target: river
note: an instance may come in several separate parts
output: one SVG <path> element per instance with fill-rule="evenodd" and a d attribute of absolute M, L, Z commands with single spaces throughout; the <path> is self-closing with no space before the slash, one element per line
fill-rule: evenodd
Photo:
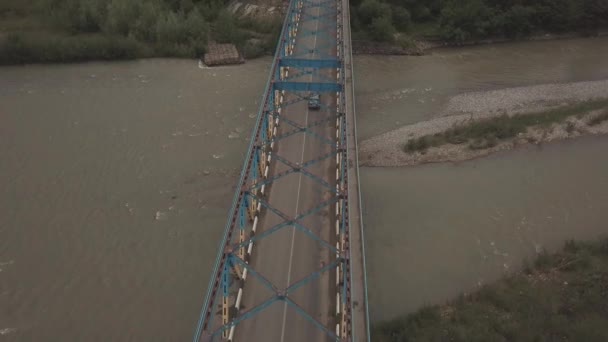
<path fill-rule="evenodd" d="M 201 69 L 192 61 L 157 59 L 130 62 L 0 68 L 0 158 L 0 339 L 11 341 L 185 341 L 192 335 L 246 145 L 269 68 L 269 57 L 231 68 Z M 372 319 L 383 319 L 439 301 L 493 279 L 542 248 L 553 248 L 569 237 L 589 238 L 607 230 L 600 224 L 608 219 L 607 162 L 603 161 L 608 143 L 605 138 L 588 138 L 536 148 L 523 149 L 457 165 L 435 165 L 404 169 L 362 169 Z M 471 91 L 532 84 L 608 78 L 608 38 L 552 42 L 507 44 L 452 50 L 438 50 L 426 57 L 358 56 L 355 60 L 360 139 L 369 137 L 400 125 L 430 118 L 450 95 Z"/>
<path fill-rule="evenodd" d="M 161 60 L 52 66 L 9 67 L 0 69 L 0 157 L 0 323 L 0 341 L 76 341 L 188 341 L 193 333 L 233 191 L 269 68 L 269 59 L 260 59 L 235 68 L 199 69 L 195 61 Z"/>

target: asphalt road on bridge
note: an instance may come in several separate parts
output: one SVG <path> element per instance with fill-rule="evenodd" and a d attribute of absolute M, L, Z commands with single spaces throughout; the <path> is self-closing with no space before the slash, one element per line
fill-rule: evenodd
<path fill-rule="evenodd" d="M 289 226 L 255 243 L 250 263 L 254 269 L 279 288 L 285 288 L 335 260 L 335 255 L 328 249 L 293 226 Z M 318 110 L 309 110 L 305 100 L 283 108 L 277 136 L 294 129 L 286 121 L 293 121 L 302 127 L 327 118 L 324 123 L 312 129 L 315 135 L 299 133 L 278 141 L 275 145 L 269 177 L 288 169 L 286 165 L 279 162 L 275 155 L 295 163 L 304 163 L 331 152 L 331 146 L 317 136 L 324 137 L 331 142 L 335 142 L 336 94 L 324 93 L 321 97 L 322 108 Z M 284 302 L 278 301 L 254 316 L 243 321 L 236 326 L 234 341 L 267 341 L 294 342 L 329 341 L 328 335 Z M 301 173 L 295 172 L 272 183 L 266 199 L 269 204 L 292 218 L 319 205 L 333 195 L 328 189 Z M 335 313 L 336 297 L 335 268 L 294 291 L 289 297 L 316 320 L 334 332 L 336 321 Z M 336 56 L 335 37 L 328 37 L 325 32 L 319 34 L 296 37 L 295 54 L 304 58 L 318 58 L 320 53 Z M 323 239 L 335 245 L 335 205 L 330 205 L 317 213 L 302 219 L 300 223 Z M 249 276 L 244 287 L 241 312 L 251 309 L 274 295 L 269 289 L 253 276 Z M 310 166 L 306 170 L 328 182 L 335 189 L 335 155 Z M 310 74 L 297 78 L 292 81 L 325 82 L 336 79 L 336 69 L 321 70 L 321 74 Z M 283 221 L 269 210 L 265 210 L 258 227 L 258 234 Z M 317 19 L 302 22 L 299 29 L 319 30 L 328 25 L 327 20 L 332 20 L 325 17 L 325 23 Z M 331 9 L 304 5 L 302 19 L 305 15 L 322 16 Z M 294 94 L 285 93 L 285 103 L 298 97 Z M 312 0 L 317 4 L 321 0 Z"/>

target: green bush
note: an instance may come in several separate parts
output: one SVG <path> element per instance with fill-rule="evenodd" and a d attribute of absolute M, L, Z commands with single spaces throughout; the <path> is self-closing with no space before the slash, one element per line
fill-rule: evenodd
<path fill-rule="evenodd" d="M 381 17 L 374 18 L 370 26 L 370 34 L 373 40 L 383 42 L 391 42 L 394 40 L 394 36 L 396 32 L 396 30 L 392 24 L 390 17 L 383 16 Z"/>
<path fill-rule="evenodd" d="M 445 341 L 479 342 L 494 341 L 606 341 L 608 337 L 608 260 L 608 254 L 604 250 L 608 244 L 608 238 L 601 241 L 589 243 L 577 242 L 574 250 L 571 245 L 560 252 L 553 254 L 541 253 L 532 266 L 528 262 L 527 271 L 511 274 L 493 284 L 487 285 L 469 295 L 463 295 L 445 305 L 421 308 L 418 312 L 373 325 L 372 340 L 383 342 L 414 341 L 418 342 Z"/>
<path fill-rule="evenodd" d="M 375 19 L 380 18 L 391 18 L 391 9 L 389 5 L 378 0 L 364 0 L 361 4 L 357 12 L 358 13 L 358 17 L 362 25 L 367 26 L 371 25 Z"/>
<path fill-rule="evenodd" d="M 392 7 L 392 20 L 396 29 L 403 32 L 407 31 L 411 24 L 411 16 L 408 10 L 404 8 L 399 6 Z"/>
<path fill-rule="evenodd" d="M 500 141 L 515 137 L 517 134 L 525 132 L 529 127 L 542 126 L 548 126 L 553 123 L 561 122 L 570 117 L 598 109 L 604 109 L 601 113 L 589 121 L 589 125 L 596 125 L 608 119 L 608 100 L 595 100 L 537 113 L 523 114 L 511 116 L 503 115 L 453 127 L 443 132 L 432 135 L 423 136 L 416 139 L 409 139 L 402 149 L 409 154 L 418 151 L 425 151 L 429 148 L 449 144 L 460 144 L 467 143 L 472 150 L 492 148 L 497 145 Z M 574 131 L 575 127 L 573 125 L 566 130 Z"/>
<path fill-rule="evenodd" d="M 543 0 L 531 1 L 509 0 L 365 0 L 362 1 L 351 1 L 351 5 L 354 9 L 351 15 L 351 24 L 357 36 L 362 37 L 373 29 L 371 25 L 374 19 L 390 14 L 392 23 L 399 31 L 422 36 L 428 35 L 427 28 L 439 26 L 443 40 L 458 42 L 497 37 L 520 38 L 536 33 L 574 31 L 581 31 L 591 35 L 608 26 L 608 0 Z M 439 33 L 434 28 L 432 37 Z M 378 36 L 377 31 L 373 36 Z"/>
<path fill-rule="evenodd" d="M 598 125 L 608 120 L 608 109 L 604 109 L 600 114 L 595 116 L 590 120 L 588 124 L 592 126 Z"/>
<path fill-rule="evenodd" d="M 232 43 L 243 44 L 243 37 L 239 30 L 234 16 L 227 11 L 222 11 L 218 16 L 214 24 L 213 29 L 213 35 L 216 41 L 220 43 Z"/>
<path fill-rule="evenodd" d="M 127 59 L 135 58 L 140 52 L 140 47 L 134 40 L 116 36 L 89 35 L 85 36 L 62 37 L 36 36 L 17 34 L 11 34 L 4 43 L 0 44 L 0 64 L 15 64 L 61 62 L 72 62 L 96 59 L 104 60 Z"/>

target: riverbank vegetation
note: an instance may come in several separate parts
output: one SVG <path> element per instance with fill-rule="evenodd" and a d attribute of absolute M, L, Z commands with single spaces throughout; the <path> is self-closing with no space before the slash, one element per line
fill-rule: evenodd
<path fill-rule="evenodd" d="M 573 116 L 580 116 L 594 110 L 603 109 L 602 113 L 591 118 L 588 124 L 592 126 L 597 125 L 608 119 L 608 100 L 595 100 L 535 113 L 518 114 L 510 116 L 504 115 L 497 117 L 492 117 L 456 126 L 445 131 L 431 135 L 427 135 L 408 140 L 403 148 L 406 153 L 420 152 L 425 153 L 427 149 L 448 144 L 457 145 L 467 144 L 469 148 L 474 150 L 492 148 L 502 141 L 514 138 L 519 134 L 525 133 L 530 128 L 548 128 L 551 124 L 560 123 Z M 566 124 L 566 130 L 573 130 L 574 126 Z"/>
<path fill-rule="evenodd" d="M 560 252 L 553 254 L 541 253 L 533 263 L 524 264 L 523 270 L 453 301 L 445 305 L 427 307 L 415 313 L 376 325 L 373 329 L 372 340 L 377 342 L 440 341 L 469 342 L 484 341 L 608 341 L 608 238 L 595 242 L 567 242 Z"/>
<path fill-rule="evenodd" d="M 608 121 L 608 108 L 606 108 L 598 115 L 594 117 L 589 121 L 589 125 L 591 126 L 595 126 L 600 124 L 606 121 Z"/>
<path fill-rule="evenodd" d="M 604 0 L 541 0 L 531 1 L 503 0 L 353 0 L 351 18 L 354 38 L 390 42 L 408 35 L 423 39 L 438 39 L 455 43 L 493 38 L 520 38 L 536 34 L 549 33 L 579 32 L 591 35 L 608 26 L 608 3 Z"/>
<path fill-rule="evenodd" d="M 251 38 L 256 38 L 255 49 L 249 47 L 248 54 L 262 54 L 274 49 L 276 37 L 281 25 L 280 20 L 254 21 L 239 21 L 225 9 L 226 3 L 222 0 L 66 0 L 5 0 L 0 3 L 0 64 L 48 62 L 68 62 L 95 59 L 122 59 L 140 57 L 199 57 L 205 50 L 209 40 L 234 43 L 242 49 Z"/>

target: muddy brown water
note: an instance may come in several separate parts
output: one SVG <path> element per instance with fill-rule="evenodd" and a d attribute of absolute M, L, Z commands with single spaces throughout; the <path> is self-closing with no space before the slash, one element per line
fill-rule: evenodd
<path fill-rule="evenodd" d="M 188 341 L 192 336 L 214 257 L 270 64 L 269 57 L 233 67 L 199 69 L 196 62 L 164 59 L 125 62 L 0 68 L 0 323 L 0 341 Z M 367 233 L 372 319 L 379 320 L 418 308 L 421 304 L 439 301 L 493 279 L 539 249 L 555 247 L 568 237 L 591 238 L 605 231 L 607 194 L 605 153 L 608 143 L 603 137 L 510 152 L 458 165 L 433 165 L 407 169 L 361 169 Z M 509 44 L 453 50 L 440 50 L 424 58 L 359 56 L 355 59 L 360 136 L 366 138 L 401 124 L 430 118 L 448 96 L 462 92 L 550 82 L 608 78 L 608 40 L 591 39 L 554 42 Z"/>
<path fill-rule="evenodd" d="M 436 304 L 490 282 L 504 274 L 519 269 L 525 259 L 532 260 L 535 254 L 544 250 L 553 251 L 569 239 L 592 239 L 608 234 L 608 160 L 604 157 L 608 148 L 608 137 L 588 137 L 572 141 L 566 141 L 539 147 L 535 146 L 497 154 L 482 159 L 456 164 L 429 164 L 412 168 L 362 168 L 361 179 L 368 251 L 368 270 L 371 316 L 376 321 L 413 311 L 427 304 Z"/>
<path fill-rule="evenodd" d="M 361 177 L 368 257 L 370 315 L 374 322 L 414 311 L 424 305 L 441 303 L 454 296 L 474 289 L 520 267 L 524 259 L 531 259 L 539 250 L 556 250 L 566 239 L 589 239 L 608 234 L 608 164 L 605 157 L 608 146 L 608 137 L 599 137 L 513 151 L 459 164 L 426 165 L 413 168 L 362 168 Z M 435 117 L 451 96 L 470 91 L 479 91 L 547 83 L 608 79 L 608 36 L 603 38 L 502 44 L 455 49 L 440 49 L 425 57 L 392 57 L 360 56 L 355 63 L 359 140 L 408 124 Z"/>
<path fill-rule="evenodd" d="M 0 341 L 189 341 L 192 336 L 223 227 L 235 184 L 269 67 L 269 58 L 231 68 L 199 69 L 195 61 L 167 60 L 149 60 L 123 63 L 90 63 L 78 65 L 10 67 L 0 69 L 0 279 Z"/>
<path fill-rule="evenodd" d="M 428 119 L 438 114 L 450 96 L 470 91 L 479 91 L 538 84 L 608 79 L 608 36 L 594 39 L 582 39 L 539 42 L 527 42 L 468 47 L 460 49 L 443 49 L 433 50 L 429 56 L 357 56 L 354 64 L 355 72 L 358 125 L 358 139 L 362 140 L 393 129 L 401 125 L 409 124 Z"/>

